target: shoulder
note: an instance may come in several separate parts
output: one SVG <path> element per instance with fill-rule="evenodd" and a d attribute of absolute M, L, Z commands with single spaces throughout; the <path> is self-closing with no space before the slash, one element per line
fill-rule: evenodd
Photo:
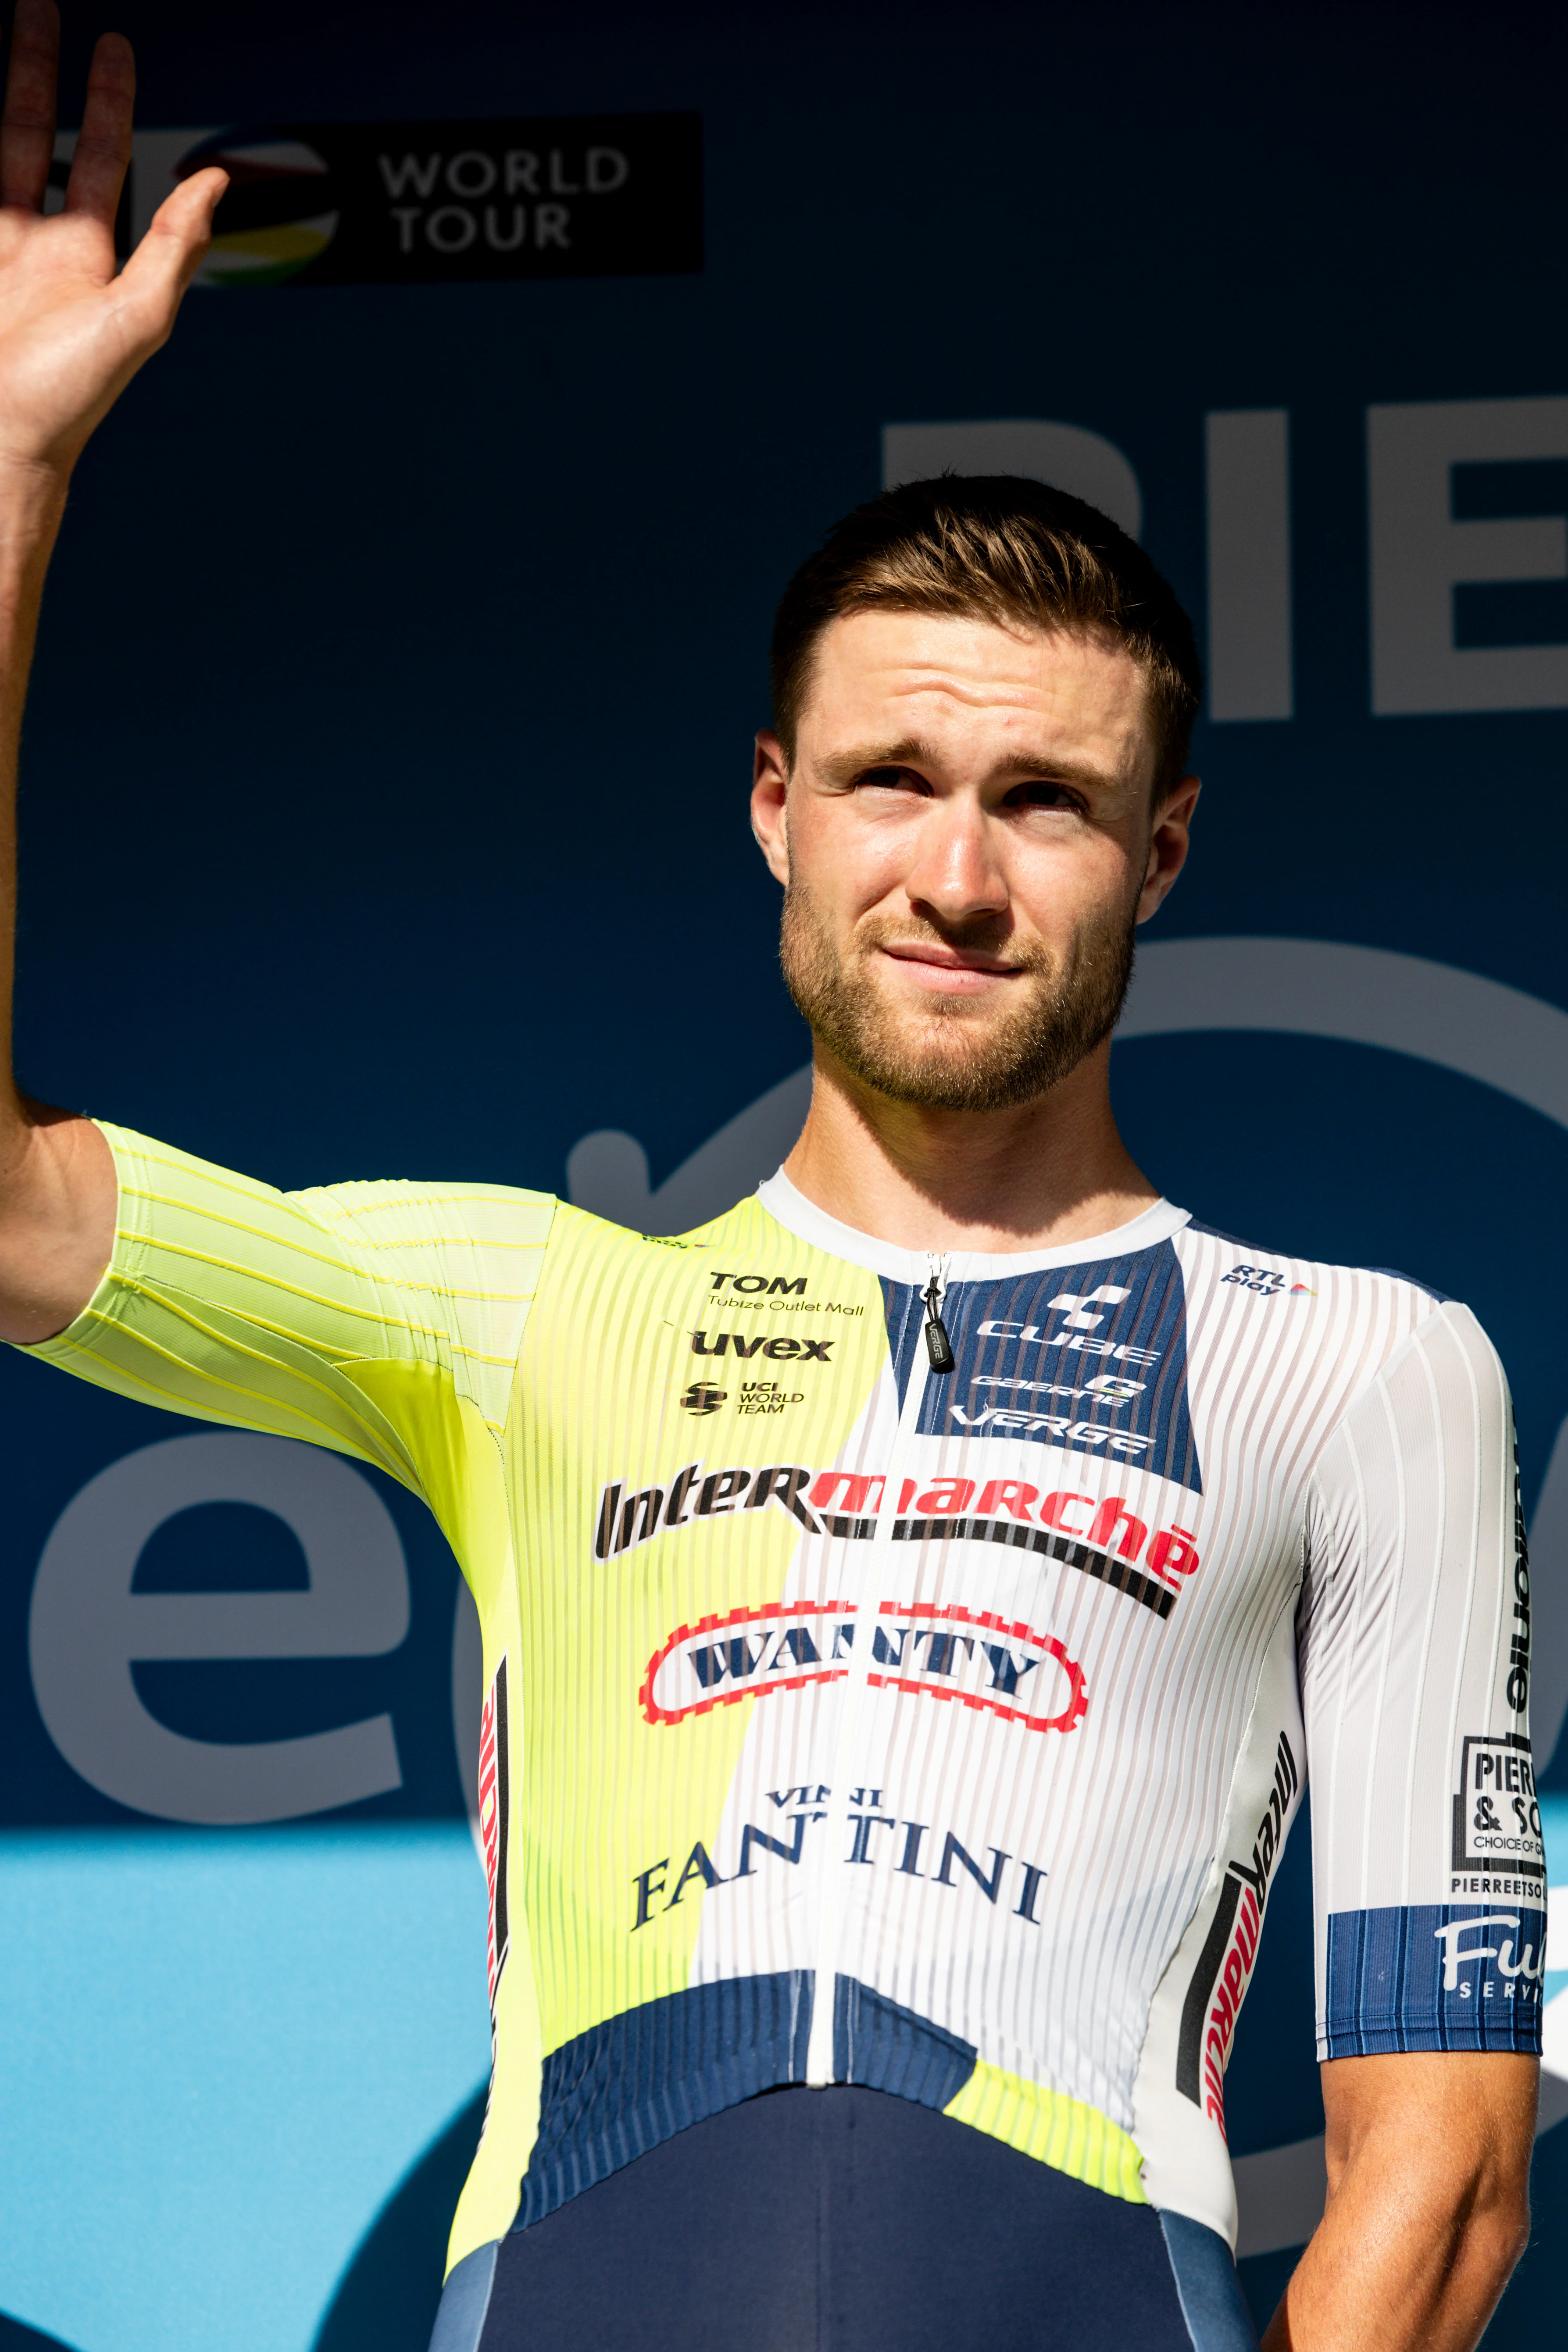
<path fill-rule="evenodd" d="M 1430 1391 L 1435 1384 L 1458 1397 L 1483 1401 L 1489 1415 L 1509 1412 L 1506 1375 L 1492 1342 L 1470 1307 L 1415 1276 L 1392 1268 L 1310 1259 L 1250 1244 L 1192 1220 L 1173 1237 L 1184 1276 L 1189 1326 L 1201 1360 L 1276 1384 L 1312 1416 L 1326 1409 L 1329 1426 L 1390 1388 Z"/>
<path fill-rule="evenodd" d="M 1367 1303 L 1396 1297 L 1419 1315 L 1453 1304 L 1445 1293 L 1420 1277 L 1391 1267 L 1310 1259 L 1277 1247 L 1248 1242 L 1193 1218 L 1172 1237 L 1189 1286 L 1246 1291 L 1253 1296 L 1310 1297 L 1362 1296 Z"/>
<path fill-rule="evenodd" d="M 548 1241 L 559 1204 L 554 1195 L 522 1189 L 476 1182 L 378 1180 L 347 1181 L 305 1189 L 284 1196 L 291 1205 L 346 1243 L 369 1251 L 444 1244 L 540 1248 Z"/>
<path fill-rule="evenodd" d="M 555 1232 L 563 1240 L 592 1252 L 612 1253 L 627 1249 L 645 1255 L 651 1263 L 676 1265 L 710 1255 L 715 1249 L 753 1248 L 784 1240 L 787 1247 L 798 1249 L 801 1245 L 777 1225 L 753 1193 L 693 1228 L 678 1234 L 647 1231 L 616 1222 L 563 1200 L 555 1204 Z"/>

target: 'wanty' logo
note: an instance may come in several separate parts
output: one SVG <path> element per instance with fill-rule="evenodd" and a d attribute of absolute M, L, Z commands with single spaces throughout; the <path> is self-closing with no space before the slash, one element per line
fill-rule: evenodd
<path fill-rule="evenodd" d="M 1088 1697 L 1084 1671 L 1055 1637 L 988 1612 L 973 1612 L 958 1606 L 883 1602 L 873 1633 L 869 1685 L 960 1703 L 1037 1731 L 1071 1731 L 1086 1711 Z M 737 1700 L 844 1678 L 857 1637 L 856 1611 L 851 1603 L 801 1601 L 740 1609 L 677 1629 L 650 1658 L 639 1696 L 647 1721 L 671 1725 Z"/>

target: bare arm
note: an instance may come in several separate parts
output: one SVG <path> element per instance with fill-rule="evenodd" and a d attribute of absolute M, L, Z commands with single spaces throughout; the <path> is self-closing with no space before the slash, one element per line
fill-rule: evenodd
<path fill-rule="evenodd" d="M 124 271 L 116 276 L 112 226 L 131 151 L 134 71 L 130 46 L 116 35 L 97 43 L 64 213 L 46 220 L 40 212 L 54 142 L 59 18 L 53 0 L 18 0 L 0 134 L 0 1339 L 34 1342 L 65 1328 L 89 1298 L 111 1252 L 116 1184 L 106 1145 L 90 1123 L 32 1102 L 18 1093 L 11 1069 L 16 881 L 16 779 L 21 720 L 45 576 L 74 465 L 91 432 L 137 370 L 164 341 L 209 235 L 212 215 L 227 182 L 216 170 L 195 174 L 167 199 Z"/>
<path fill-rule="evenodd" d="M 1321 2067 L 1327 2123 L 1329 2205 L 1263 2339 L 1266 2352 L 1471 2352 L 1529 2237 L 1528 2180 L 1536 2113 L 1537 2061 L 1510 2053 L 1440 2053 L 1336 2060 Z"/>

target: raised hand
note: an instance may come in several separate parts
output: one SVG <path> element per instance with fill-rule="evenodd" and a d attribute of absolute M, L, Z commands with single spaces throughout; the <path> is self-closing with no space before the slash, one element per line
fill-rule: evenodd
<path fill-rule="evenodd" d="M 59 21 L 54 0 L 17 0 L 0 135 L 0 1338 L 27 1341 L 60 1329 L 91 1294 L 113 1238 L 115 1182 L 106 1144 L 93 1125 L 24 1098 L 9 1076 L 11 946 L 15 905 L 14 782 L 20 721 L 44 579 L 72 466 L 92 430 L 137 369 L 168 339 L 180 301 L 204 250 L 226 176 L 214 168 L 194 175 L 166 199 L 136 252 L 117 276 L 112 227 L 131 152 L 134 70 L 130 45 L 115 35 L 98 41 L 63 213 L 46 218 L 41 212 L 54 145 Z"/>
<path fill-rule="evenodd" d="M 92 55 L 84 114 L 62 213 L 45 218 L 42 207 L 54 146 L 59 24 L 55 0 L 18 0 L 0 128 L 0 499 L 5 478 L 30 477 L 62 486 L 90 433 L 136 371 L 168 339 L 183 295 L 208 242 L 214 211 L 228 182 L 216 168 L 195 173 L 164 201 L 134 254 L 118 275 L 112 229 L 132 149 L 134 63 L 130 45 L 118 34 L 101 37 Z"/>

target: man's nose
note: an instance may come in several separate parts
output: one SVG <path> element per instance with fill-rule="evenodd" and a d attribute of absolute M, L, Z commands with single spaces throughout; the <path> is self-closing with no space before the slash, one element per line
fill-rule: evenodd
<path fill-rule="evenodd" d="M 976 803 L 957 795 L 931 801 L 920 830 L 915 858 L 904 882 L 910 903 L 924 905 L 943 922 L 957 924 L 976 916 L 1004 913 L 1009 903 L 1008 887 L 997 856 L 994 831 Z"/>

